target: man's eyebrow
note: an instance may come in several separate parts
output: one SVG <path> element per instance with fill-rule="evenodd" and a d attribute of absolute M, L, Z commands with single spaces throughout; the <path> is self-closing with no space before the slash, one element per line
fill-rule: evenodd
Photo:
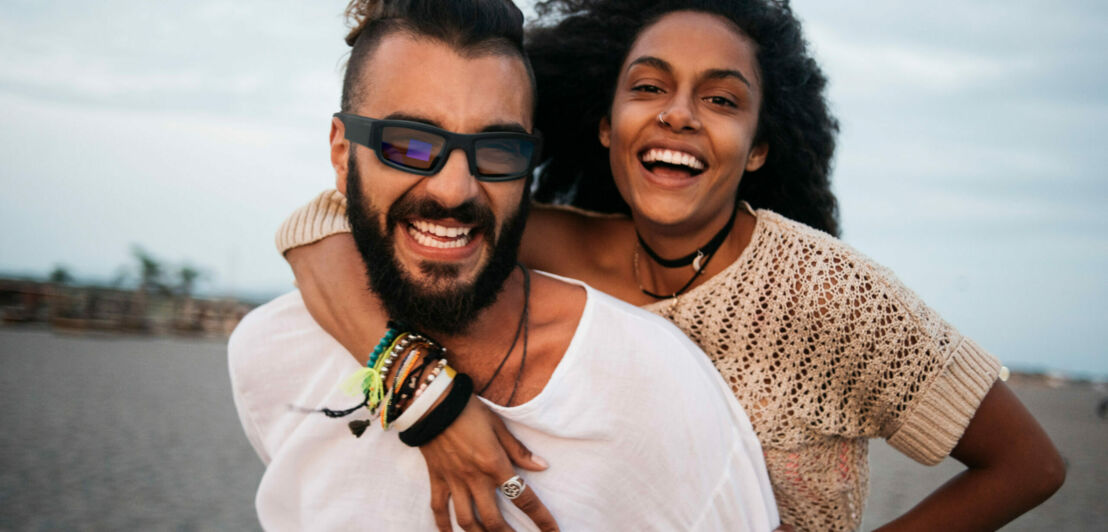
<path fill-rule="evenodd" d="M 387 120 L 401 120 L 420 123 L 441 128 L 441 125 L 435 121 L 423 116 L 413 115 L 401 112 L 395 112 L 383 118 Z"/>
<path fill-rule="evenodd" d="M 415 115 L 399 112 L 386 115 L 385 119 L 390 120 L 401 120 L 425 124 L 442 129 L 445 129 L 436 121 L 423 116 Z M 509 132 L 530 133 L 522 124 L 513 122 L 505 122 L 503 123 L 496 123 L 488 125 L 482 128 L 480 132 Z"/>
<path fill-rule="evenodd" d="M 503 123 L 491 124 L 481 129 L 481 132 L 515 132 L 528 134 L 529 132 L 521 123 Z"/>

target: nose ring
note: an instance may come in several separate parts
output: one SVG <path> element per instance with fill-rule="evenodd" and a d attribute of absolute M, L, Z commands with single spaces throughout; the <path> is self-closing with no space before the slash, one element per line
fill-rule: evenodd
<path fill-rule="evenodd" d="M 669 127 L 670 125 L 669 123 L 665 121 L 664 117 L 665 113 L 665 111 L 663 111 L 658 114 L 657 118 L 659 123 L 664 126 Z"/>

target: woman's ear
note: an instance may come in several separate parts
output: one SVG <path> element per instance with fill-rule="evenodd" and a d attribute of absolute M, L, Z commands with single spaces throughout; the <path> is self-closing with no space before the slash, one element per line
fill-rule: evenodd
<path fill-rule="evenodd" d="M 605 116 L 600 121 L 598 129 L 598 137 L 601 144 L 606 148 L 610 148 L 610 142 L 611 126 L 609 117 Z"/>
<path fill-rule="evenodd" d="M 336 179 L 335 185 L 337 190 L 345 196 L 346 194 L 347 175 L 350 150 L 350 143 L 345 139 L 344 130 L 344 125 L 338 117 L 332 118 L 329 140 L 330 140 L 330 156 L 332 165 L 335 171 Z"/>
<path fill-rule="evenodd" d="M 747 163 L 744 169 L 748 172 L 752 172 L 762 167 L 765 163 L 768 152 L 768 143 L 763 142 L 754 146 L 748 155 Z"/>

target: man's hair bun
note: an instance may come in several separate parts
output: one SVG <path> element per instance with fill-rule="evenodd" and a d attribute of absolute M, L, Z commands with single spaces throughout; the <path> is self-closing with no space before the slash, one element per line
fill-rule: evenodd
<path fill-rule="evenodd" d="M 386 12 L 387 4 L 392 3 L 387 0 L 351 0 L 346 9 L 344 15 L 350 30 L 345 39 L 345 41 L 349 46 L 353 47 L 358 37 L 367 24 L 371 21 L 387 18 Z"/>

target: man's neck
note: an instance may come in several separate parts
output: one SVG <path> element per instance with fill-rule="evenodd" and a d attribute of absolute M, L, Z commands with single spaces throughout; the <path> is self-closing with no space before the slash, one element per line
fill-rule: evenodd
<path fill-rule="evenodd" d="M 541 391 L 571 342 L 583 311 L 586 298 L 584 289 L 540 274 L 531 274 L 527 321 L 522 326 L 519 339 L 513 344 L 516 331 L 519 327 L 524 305 L 524 274 L 518 268 L 508 278 L 495 302 L 484 310 L 464 333 L 436 338 L 453 354 L 447 356 L 453 368 L 472 376 L 479 391 L 487 387 L 484 397 L 499 404 L 519 404 L 532 398 Z"/>
<path fill-rule="evenodd" d="M 524 301 L 524 285 L 522 272 L 517 268 L 507 277 L 497 297 L 492 304 L 481 310 L 478 316 L 464 331 L 454 334 L 430 333 L 433 337 L 455 353 L 466 353 L 464 364 L 479 364 L 494 358 L 497 363 L 510 344 L 523 313 Z M 452 359 L 452 365 L 457 366 Z"/>

